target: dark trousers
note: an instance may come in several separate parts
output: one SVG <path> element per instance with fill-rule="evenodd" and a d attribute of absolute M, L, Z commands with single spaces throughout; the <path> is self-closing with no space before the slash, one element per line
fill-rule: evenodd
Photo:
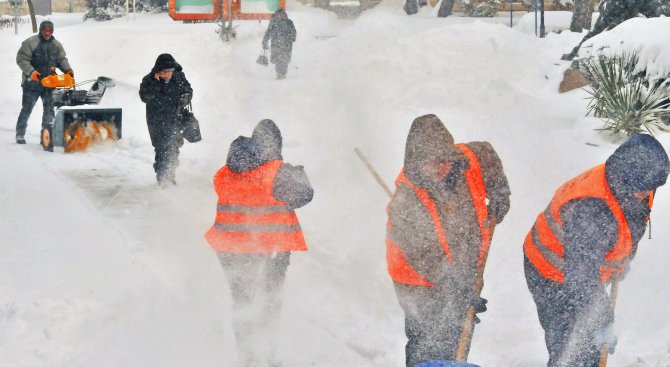
<path fill-rule="evenodd" d="M 290 259 L 290 252 L 275 254 L 243 254 L 219 253 L 218 255 L 227 277 L 233 300 L 233 321 L 240 358 L 241 365 L 245 367 L 264 367 L 273 366 L 276 341 L 281 311 L 281 293 Z"/>
<path fill-rule="evenodd" d="M 441 297 L 433 287 L 413 286 L 394 282 L 396 293 L 399 303 L 405 314 L 405 332 L 408 340 L 405 348 L 406 356 L 406 367 L 413 367 L 420 363 L 432 360 L 454 360 L 465 318 L 465 307 L 454 300 L 449 301 L 447 297 Z"/>
<path fill-rule="evenodd" d="M 288 68 L 288 62 L 279 62 L 275 64 L 275 69 L 277 77 L 277 78 L 282 79 L 286 77 Z"/>
<path fill-rule="evenodd" d="M 149 126 L 150 137 L 155 151 L 155 162 L 153 166 L 157 179 L 158 183 L 176 183 L 176 170 L 179 164 L 179 148 L 183 143 L 183 139 L 176 129 L 161 127 L 155 127 Z"/>
<path fill-rule="evenodd" d="M 584 319 L 584 315 L 579 315 L 573 306 L 575 302 L 562 284 L 554 282 L 543 277 L 528 260 L 524 257 L 524 266 L 527 283 L 537 307 L 539 321 L 545 332 L 545 341 L 549 356 L 548 367 L 597 367 L 599 363 L 599 347 L 594 342 L 593 332 L 589 326 L 588 318 Z"/>
<path fill-rule="evenodd" d="M 23 88 L 22 103 L 22 107 L 16 123 L 16 137 L 24 136 L 27 128 L 28 120 L 35 105 L 38 99 L 41 98 L 43 106 L 42 127 L 50 126 L 52 124 L 54 117 L 54 108 L 52 98 L 52 90 L 50 89 L 40 87 L 38 88 L 27 88 Z"/>
<path fill-rule="evenodd" d="M 276 49 L 273 54 L 271 58 L 271 62 L 275 64 L 275 68 L 276 74 L 278 79 L 282 79 L 286 77 L 289 64 L 291 60 L 291 51 L 282 49 Z"/>

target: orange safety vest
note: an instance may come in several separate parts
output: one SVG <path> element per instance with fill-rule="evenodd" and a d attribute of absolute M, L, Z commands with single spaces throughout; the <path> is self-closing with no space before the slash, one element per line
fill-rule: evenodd
<path fill-rule="evenodd" d="M 563 269 L 564 247 L 562 240 L 565 235 L 563 228 L 564 223 L 560 216 L 560 209 L 570 201 L 586 198 L 593 198 L 602 199 L 607 205 L 613 214 L 618 224 L 618 236 L 614 247 L 605 254 L 605 265 L 600 268 L 600 277 L 603 282 L 609 281 L 611 277 L 624 269 L 625 263 L 632 251 L 632 239 L 630 230 L 622 209 L 611 191 L 605 175 L 605 165 L 601 164 L 581 174 L 559 187 L 547 208 L 539 214 L 534 225 L 526 237 L 524 244 L 524 252 L 526 257 L 545 278 L 561 283 L 566 279 Z M 651 208 L 653 201 L 653 194 L 650 190 L 649 207 Z"/>
<path fill-rule="evenodd" d="M 204 236 L 214 250 L 218 252 L 245 253 L 266 253 L 296 251 L 306 251 L 307 248 L 298 219 L 294 211 L 288 208 L 286 203 L 275 199 L 272 192 L 272 184 L 283 161 L 279 160 L 274 160 L 249 171 L 241 173 L 232 172 L 226 165 L 218 171 L 214 178 L 214 186 L 218 195 L 217 212 L 215 222 Z"/>
<path fill-rule="evenodd" d="M 454 145 L 461 150 L 469 160 L 470 166 L 464 173 L 475 209 L 482 238 L 482 243 L 477 266 L 481 267 L 488 251 L 491 240 L 491 233 L 487 226 L 488 212 L 486 201 L 487 195 L 479 162 L 471 149 L 463 144 Z M 387 270 L 393 281 L 405 284 L 421 286 L 434 286 L 429 282 L 411 266 L 394 237 L 394 229 L 389 215 L 387 225 L 386 248 Z M 450 251 L 446 234 L 435 203 L 430 197 L 427 190 L 416 186 L 406 178 L 403 168 L 396 181 L 396 190 L 401 185 L 406 185 L 413 189 L 418 198 L 428 211 L 433 221 L 433 227 L 438 238 L 438 242 L 443 249 L 449 261 L 454 262 Z"/>

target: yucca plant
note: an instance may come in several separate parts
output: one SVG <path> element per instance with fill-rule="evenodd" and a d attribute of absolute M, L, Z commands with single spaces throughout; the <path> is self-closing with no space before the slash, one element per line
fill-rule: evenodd
<path fill-rule="evenodd" d="M 670 131 L 661 119 L 670 113 L 670 101 L 668 93 L 668 82 L 659 84 L 647 82 L 644 73 L 635 72 L 639 58 L 636 53 L 625 53 L 619 56 L 608 56 L 604 55 L 594 56 L 580 61 L 580 67 L 583 73 L 593 82 L 591 89 L 587 89 L 589 101 L 587 115 L 591 113 L 596 117 L 604 118 L 605 123 L 602 129 L 616 135 L 624 132 L 629 137 L 645 132 L 652 134 L 659 132 L 666 132 Z"/>

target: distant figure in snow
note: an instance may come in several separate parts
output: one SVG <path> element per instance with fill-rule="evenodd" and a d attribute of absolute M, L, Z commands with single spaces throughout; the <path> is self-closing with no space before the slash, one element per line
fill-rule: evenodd
<path fill-rule="evenodd" d="M 414 119 L 408 135 L 405 150 L 404 166 L 396 181 L 396 188 L 387 209 L 388 216 L 386 245 L 388 271 L 393 281 L 397 297 L 405 316 L 405 332 L 408 339 L 406 346 L 406 367 L 413 367 L 422 362 L 454 359 L 468 308 L 473 307 L 477 313 L 486 311 L 486 301 L 475 292 L 476 275 L 482 269 L 482 262 L 490 244 L 493 226 L 502 221 L 510 207 L 510 191 L 499 156 L 488 142 L 472 142 L 465 144 L 455 144 L 452 136 L 436 115 L 425 115 Z"/>
<path fill-rule="evenodd" d="M 425 0 L 409 0 L 405 0 L 405 4 L 403 8 L 407 15 L 412 15 L 417 13 L 419 8 L 427 5 L 427 1 Z M 446 17 L 451 15 L 454 4 L 454 0 L 444 0 L 440 3 L 440 7 L 438 11 L 438 17 Z"/>
<path fill-rule="evenodd" d="M 607 345 L 612 354 L 617 340 L 613 330 L 614 317 L 613 306 L 605 288 L 608 283 L 622 278 L 637 250 L 638 243 L 644 234 L 656 188 L 665 184 L 670 170 L 670 161 L 661 144 L 650 135 L 637 135 L 618 147 L 605 163 L 590 169 L 559 187 L 545 210 L 539 214 L 524 243 L 524 261 L 527 284 L 536 304 L 540 322 L 545 332 L 545 340 L 549 355 L 548 367 L 598 367 L 601 345 Z"/>
<path fill-rule="evenodd" d="M 162 187 L 176 184 L 176 169 L 178 165 L 179 147 L 184 144 L 181 134 L 180 113 L 188 105 L 192 98 L 193 91 L 190 84 L 186 78 L 181 65 L 177 63 L 171 54 L 160 54 L 157 59 L 153 68 L 142 80 L 139 92 L 140 98 L 146 105 L 146 116 L 148 128 L 152 144 L 155 150 L 155 162 L 153 166 L 156 174 L 158 184 Z"/>
<path fill-rule="evenodd" d="M 292 46 L 296 39 L 296 30 L 294 24 L 288 17 L 284 9 L 280 8 L 273 14 L 268 27 L 265 33 L 262 42 L 263 49 L 268 49 L 268 41 L 270 41 L 271 51 L 270 62 L 275 64 L 277 79 L 285 79 L 289 64 L 291 60 Z"/>
<path fill-rule="evenodd" d="M 284 163 L 281 155 L 282 137 L 278 128 L 272 120 L 259 121 L 250 138 L 241 136 L 233 141 L 229 150 L 226 163 L 214 176 L 214 187 L 218 197 L 215 223 L 204 236 L 217 254 L 227 276 L 233 299 L 234 314 L 233 319 L 236 338 L 241 357 L 241 366 L 275 367 L 280 365 L 274 356 L 281 305 L 281 292 L 292 251 L 307 251 L 306 245 L 301 228 L 294 210 L 307 204 L 312 200 L 313 190 L 302 167 Z"/>
<path fill-rule="evenodd" d="M 51 21 L 45 20 L 40 23 L 39 33 L 24 40 L 17 53 L 16 62 L 22 72 L 22 107 L 16 123 L 16 143 L 25 145 L 25 134 L 30 115 L 38 99 L 41 97 L 43 106 L 42 127 L 47 127 L 52 124 L 54 117 L 54 107 L 52 99 L 53 89 L 42 87 L 41 80 L 45 77 L 56 74 L 56 68 L 73 77 L 74 73 L 70 66 L 64 49 L 61 43 L 53 37 L 54 25 Z"/>
<path fill-rule="evenodd" d="M 582 44 L 589 39 L 604 31 L 609 30 L 629 19 L 636 17 L 641 14 L 647 18 L 663 16 L 670 16 L 670 5 L 664 4 L 658 0 L 605 0 L 600 2 L 598 10 L 599 16 L 592 30 L 588 32 L 577 46 L 575 46 L 571 52 L 562 56 L 562 60 L 569 61 L 576 57 Z"/>

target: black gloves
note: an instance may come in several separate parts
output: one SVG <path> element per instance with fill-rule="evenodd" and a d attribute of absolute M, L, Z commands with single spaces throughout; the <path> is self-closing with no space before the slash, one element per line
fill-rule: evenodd
<path fill-rule="evenodd" d="M 476 314 L 477 313 L 482 313 L 488 310 L 486 305 L 488 302 L 488 300 L 484 298 L 478 296 L 474 296 L 472 300 L 470 305 L 474 308 Z"/>
<path fill-rule="evenodd" d="M 608 326 L 600 328 L 596 330 L 594 338 L 595 344 L 599 347 L 604 344 L 607 344 L 608 348 L 608 353 L 613 354 L 615 350 L 617 343 L 617 338 L 614 332 L 612 323 Z"/>
<path fill-rule="evenodd" d="M 469 306 L 473 307 L 475 311 L 475 315 L 473 320 L 475 324 L 479 324 L 481 321 L 477 316 L 476 314 L 485 312 L 487 310 L 487 306 L 485 305 L 489 302 L 486 299 L 478 296 L 473 296 Z"/>
<path fill-rule="evenodd" d="M 510 208 L 510 203 L 509 198 L 505 198 L 500 200 L 492 201 L 488 204 L 489 217 L 495 218 L 496 223 L 500 223 Z"/>

